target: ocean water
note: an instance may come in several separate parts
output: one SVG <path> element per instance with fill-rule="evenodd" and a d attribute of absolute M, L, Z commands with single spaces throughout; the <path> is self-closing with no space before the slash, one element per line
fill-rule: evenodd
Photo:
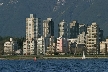
<path fill-rule="evenodd" d="M 31 60 L 0 60 L 0 72 L 108 72 L 108 59 L 83 59 L 85 60 L 79 59 L 48 59 L 46 60 L 35 60 L 37 61 Z"/>

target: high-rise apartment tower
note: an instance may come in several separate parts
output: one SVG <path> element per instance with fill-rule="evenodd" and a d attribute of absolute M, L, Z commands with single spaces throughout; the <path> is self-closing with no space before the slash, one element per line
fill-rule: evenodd
<path fill-rule="evenodd" d="M 47 18 L 47 20 L 43 20 L 43 37 L 49 37 L 54 36 L 54 21 L 52 21 L 52 18 Z"/>
<path fill-rule="evenodd" d="M 26 18 L 26 40 L 23 44 L 23 54 L 26 55 L 31 55 L 36 54 L 36 42 L 39 37 L 41 37 L 41 22 L 40 18 L 36 18 L 36 15 L 32 14 L 30 14 L 30 18 Z"/>

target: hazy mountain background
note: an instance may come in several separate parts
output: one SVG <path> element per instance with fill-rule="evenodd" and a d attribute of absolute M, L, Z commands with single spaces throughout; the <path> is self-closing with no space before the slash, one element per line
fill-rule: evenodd
<path fill-rule="evenodd" d="M 108 6 L 108 0 L 0 0 L 0 36 L 16 36 L 18 37 L 23 36 L 24 38 L 25 34 L 25 20 L 28 16 L 29 18 L 29 14 L 37 14 L 35 15 L 43 20 L 44 20 L 48 17 L 52 17 L 55 22 L 55 29 L 57 32 L 57 24 L 63 19 L 69 23 L 74 20 L 76 20 L 80 23 L 82 24 L 82 23 L 90 25 L 93 22 L 97 22 L 97 23 L 104 31 L 104 36 L 108 36 L 108 9 L 107 4 Z"/>

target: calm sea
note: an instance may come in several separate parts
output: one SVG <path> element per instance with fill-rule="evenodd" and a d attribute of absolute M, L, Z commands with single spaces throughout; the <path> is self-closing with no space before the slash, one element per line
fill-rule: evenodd
<path fill-rule="evenodd" d="M 48 59 L 46 60 L 35 60 L 37 61 L 29 60 L 0 60 L 0 72 L 108 72 L 108 59 L 87 59 L 83 60 L 79 59 Z"/>

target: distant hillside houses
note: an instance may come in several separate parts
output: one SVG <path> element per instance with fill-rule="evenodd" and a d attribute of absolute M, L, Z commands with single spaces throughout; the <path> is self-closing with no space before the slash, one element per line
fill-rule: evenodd
<path fill-rule="evenodd" d="M 90 27 L 84 24 L 81 24 L 74 20 L 68 24 L 65 20 L 62 20 L 58 25 L 58 37 L 55 37 L 54 32 L 54 22 L 52 18 L 47 18 L 47 19 L 42 21 L 41 18 L 35 18 L 37 17 L 33 14 L 30 14 L 30 17 L 28 18 L 26 18 L 26 41 L 23 42 L 23 55 L 56 55 L 61 54 L 59 55 L 68 54 L 81 55 L 83 52 L 84 50 L 85 54 L 91 55 L 98 54 L 108 54 L 108 42 L 107 38 L 106 41 L 102 41 L 103 39 L 103 31 L 96 22 L 91 23 Z M 4 52 L 14 53 L 13 52 L 17 49 L 17 45 L 14 51 L 11 45 L 11 50 L 10 49 L 6 49 L 6 47 L 9 48 L 9 46 L 6 46 L 6 42 L 4 45 Z M 14 43 L 13 45 L 15 45 Z"/>

